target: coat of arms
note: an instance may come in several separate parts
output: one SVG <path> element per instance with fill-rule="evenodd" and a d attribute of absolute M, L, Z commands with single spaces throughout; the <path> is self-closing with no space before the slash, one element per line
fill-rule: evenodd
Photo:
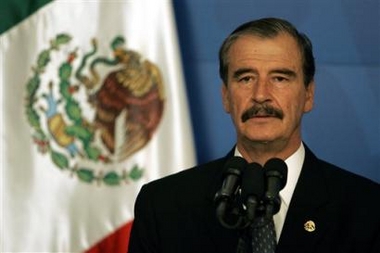
<path fill-rule="evenodd" d="M 158 126 L 164 112 L 164 87 L 162 77 L 158 67 L 137 52 L 126 48 L 124 37 L 118 36 L 113 39 L 110 46 L 111 57 L 99 56 L 97 40 L 93 39 L 91 43 L 91 49 L 80 56 L 78 48 L 70 48 L 71 37 L 67 34 L 59 34 L 50 43 L 50 47 L 40 52 L 36 63 L 33 69 L 33 75 L 27 83 L 26 112 L 29 123 L 33 130 L 33 139 L 41 153 L 50 155 L 52 161 L 59 169 L 68 170 L 72 174 L 77 175 L 80 180 L 89 183 L 96 182 L 108 185 L 117 185 L 124 181 L 137 180 L 142 176 L 143 168 L 136 164 L 130 168 L 122 168 L 117 170 L 103 169 L 112 164 L 120 163 L 124 161 L 147 145 Z M 51 59 L 58 53 L 65 55 L 53 72 L 54 66 L 49 66 Z"/>

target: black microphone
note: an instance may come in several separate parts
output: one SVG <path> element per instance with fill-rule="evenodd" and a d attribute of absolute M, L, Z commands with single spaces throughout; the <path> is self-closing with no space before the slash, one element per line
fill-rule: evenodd
<path fill-rule="evenodd" d="M 278 158 L 273 158 L 268 160 L 264 166 L 264 173 L 266 180 L 266 190 L 264 200 L 266 204 L 266 208 L 265 213 L 266 217 L 269 218 L 278 212 L 280 208 L 281 202 L 279 195 L 280 190 L 282 190 L 286 184 L 287 180 L 287 167 L 286 163 L 282 160 Z"/>
<path fill-rule="evenodd" d="M 244 158 L 235 156 L 235 157 L 230 158 L 225 165 L 224 180 L 221 189 L 217 193 L 215 197 L 215 201 L 219 201 L 225 199 L 230 199 L 233 194 L 235 194 L 236 191 L 241 181 L 241 176 L 245 167 L 246 167 L 247 163 L 245 159 Z"/>
<path fill-rule="evenodd" d="M 246 168 L 243 175 L 242 181 L 241 192 L 242 200 L 246 207 L 246 212 L 247 226 L 253 223 L 256 216 L 256 212 L 264 195 L 264 171 L 261 165 L 257 163 L 250 163 Z"/>
<path fill-rule="evenodd" d="M 233 203 L 235 199 L 237 191 L 241 183 L 241 176 L 247 164 L 246 160 L 244 158 L 235 156 L 231 158 L 226 162 L 225 167 L 224 178 L 221 189 L 216 193 L 214 200 L 217 206 L 216 209 L 216 215 L 219 221 L 224 227 L 232 229 L 238 228 L 242 222 L 242 218 L 238 214 L 234 214 L 234 208 Z"/>

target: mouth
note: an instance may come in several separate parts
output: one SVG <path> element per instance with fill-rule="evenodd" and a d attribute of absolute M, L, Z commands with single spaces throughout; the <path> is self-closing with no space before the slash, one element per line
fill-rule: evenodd
<path fill-rule="evenodd" d="M 250 119 L 255 118 L 274 118 L 283 119 L 284 114 L 283 113 L 280 109 L 275 108 L 272 106 L 265 104 L 259 104 L 253 106 L 247 110 L 245 111 L 241 117 L 241 119 L 243 123 Z"/>

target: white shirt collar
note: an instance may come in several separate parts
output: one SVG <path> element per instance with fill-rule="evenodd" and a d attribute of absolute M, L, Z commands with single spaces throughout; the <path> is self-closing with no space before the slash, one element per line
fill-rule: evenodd
<path fill-rule="evenodd" d="M 287 182 L 285 186 L 280 192 L 280 194 L 284 202 L 287 206 L 289 206 L 291 199 L 297 183 L 299 176 L 301 172 L 305 156 L 305 149 L 303 144 L 301 141 L 301 144 L 297 151 L 284 161 L 287 165 L 288 169 Z"/>

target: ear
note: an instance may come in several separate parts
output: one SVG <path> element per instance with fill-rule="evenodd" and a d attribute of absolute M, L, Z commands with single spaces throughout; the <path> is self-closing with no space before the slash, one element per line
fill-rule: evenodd
<path fill-rule="evenodd" d="M 222 99 L 224 110 L 228 113 L 230 113 L 230 102 L 228 89 L 226 84 L 223 83 L 221 89 Z"/>
<path fill-rule="evenodd" d="M 314 97 L 315 85 L 314 80 L 310 82 L 310 83 L 306 89 L 306 98 L 304 107 L 304 111 L 305 113 L 309 112 L 313 109 L 314 101 Z"/>

